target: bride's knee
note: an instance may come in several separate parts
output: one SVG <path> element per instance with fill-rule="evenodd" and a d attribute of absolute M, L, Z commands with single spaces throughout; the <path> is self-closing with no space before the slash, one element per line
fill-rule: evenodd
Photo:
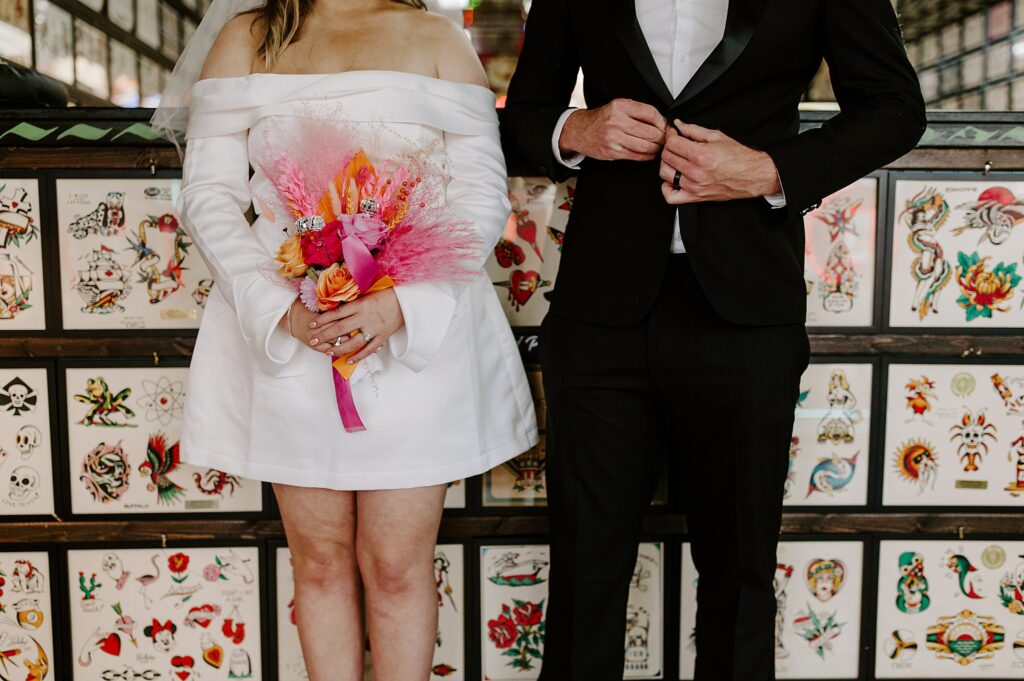
<path fill-rule="evenodd" d="M 357 551 L 358 564 L 368 598 L 392 598 L 422 591 L 426 588 L 432 588 L 432 563 L 412 551 L 404 550 L 400 547 L 375 547 L 365 549 L 359 547 Z"/>
<path fill-rule="evenodd" d="M 303 584 L 319 590 L 344 591 L 358 588 L 359 574 L 354 548 L 350 543 L 339 542 L 335 540 L 318 540 L 312 539 L 303 541 L 300 546 L 291 548 L 292 566 L 297 584 Z"/>

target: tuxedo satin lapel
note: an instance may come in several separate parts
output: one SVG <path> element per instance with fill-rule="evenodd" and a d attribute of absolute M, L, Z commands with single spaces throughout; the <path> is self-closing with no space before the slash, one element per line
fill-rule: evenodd
<path fill-rule="evenodd" d="M 745 50 L 759 24 L 768 0 L 730 0 L 725 34 L 723 39 L 672 104 L 677 106 L 691 99 L 705 89 L 726 72 Z"/>
<path fill-rule="evenodd" d="M 623 44 L 634 64 L 648 84 L 665 104 L 672 103 L 673 98 L 670 90 L 662 78 L 642 31 L 637 18 L 634 0 L 606 0 L 606 5 L 615 28 Z"/>

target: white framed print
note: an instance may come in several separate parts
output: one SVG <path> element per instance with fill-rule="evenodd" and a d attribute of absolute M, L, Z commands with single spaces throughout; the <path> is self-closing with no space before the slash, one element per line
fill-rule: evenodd
<path fill-rule="evenodd" d="M 33 331 L 46 329 L 46 296 L 44 270 L 43 237 L 41 224 L 39 183 L 38 179 L 0 176 L 0 331 Z"/>
<path fill-rule="evenodd" d="M 558 267 L 565 230 L 575 191 L 575 179 L 556 184 L 544 178 L 528 177 L 512 177 L 509 182 L 509 196 L 513 208 L 506 229 L 486 264 L 486 270 L 489 274 L 512 326 L 539 326 L 548 309 L 548 301 L 543 295 L 552 290 Z"/>
<path fill-rule="evenodd" d="M 46 0 L 35 0 L 33 7 L 34 13 L 34 37 L 36 69 L 68 85 L 73 84 L 75 79 L 75 57 L 73 49 L 73 18 L 70 13 Z"/>
<path fill-rule="evenodd" d="M 444 503 L 444 508 L 449 509 L 462 509 L 466 508 L 466 480 L 457 480 L 449 483 L 446 492 Z"/>
<path fill-rule="evenodd" d="M 868 176 L 824 200 L 819 208 L 805 217 L 806 244 L 805 255 L 805 275 L 808 297 L 808 327 L 869 327 L 874 326 L 876 254 L 876 236 L 879 206 L 879 179 Z"/>
<path fill-rule="evenodd" d="M 864 574 L 864 543 L 860 541 L 807 541 L 780 541 L 773 585 L 778 606 L 775 627 L 775 659 L 776 677 L 780 679 L 860 679 L 860 644 Z M 697 574 L 688 543 L 683 543 L 680 661 L 680 679 L 693 680 L 696 660 L 695 633 L 696 626 Z"/>
<path fill-rule="evenodd" d="M 892 262 L 889 277 L 889 327 L 902 329 L 943 328 L 965 330 L 973 332 L 1024 327 L 1024 292 L 1020 291 L 1024 270 L 1024 228 L 1019 226 L 1024 220 L 1024 178 L 1008 176 L 963 180 L 951 175 L 904 174 L 894 181 L 894 218 L 891 225 Z"/>
<path fill-rule="evenodd" d="M 0 24 L 3 28 L 5 38 L 0 44 L 0 56 L 25 66 L 31 66 L 32 60 L 32 43 L 29 4 L 29 0 L 10 0 L 0 5 Z"/>
<path fill-rule="evenodd" d="M 75 37 L 75 69 L 76 85 L 86 91 L 105 99 L 109 97 L 108 56 L 107 34 L 80 18 L 76 18 L 74 23 Z"/>
<path fill-rule="evenodd" d="M 482 478 L 482 506 L 487 507 L 513 507 L 546 506 L 547 500 L 546 461 L 543 433 L 537 446 L 483 474 Z"/>
<path fill-rule="evenodd" d="M 212 277 L 175 213 L 174 203 L 181 186 L 179 179 L 153 177 L 144 179 L 60 178 L 56 183 L 62 290 L 63 328 L 67 330 L 100 330 L 191 329 L 198 328 L 207 297 L 213 284 Z"/>
<path fill-rule="evenodd" d="M 875 365 L 870 362 L 834 362 L 817 360 L 809 365 L 802 378 L 790 449 L 789 468 L 785 485 L 784 505 L 788 507 L 803 506 L 865 506 L 868 500 L 870 450 L 872 434 L 871 423 Z"/>
<path fill-rule="evenodd" d="M 639 547 L 637 561 L 630 584 L 626 615 L 624 648 L 625 652 L 624 679 L 664 679 L 664 563 L 664 544 L 660 542 L 642 542 Z"/>
<path fill-rule="evenodd" d="M 0 517 L 53 515 L 55 511 L 54 458 L 57 448 L 53 442 L 50 407 L 49 370 L 43 367 L 0 365 Z"/>
<path fill-rule="evenodd" d="M 1024 542 L 997 540 L 930 540 L 903 538 L 897 541 L 880 541 L 877 583 L 877 618 L 874 671 L 876 679 L 1001 679 L 1020 678 L 1024 671 Z"/>
<path fill-rule="evenodd" d="M 135 21 L 135 4 L 134 0 L 107 0 L 107 13 L 113 23 L 119 27 L 130 33 L 133 32 Z"/>
<path fill-rule="evenodd" d="M 110 43 L 110 62 L 111 100 L 115 105 L 130 108 L 138 107 L 140 103 L 140 90 L 138 60 L 138 55 L 133 49 L 111 38 Z"/>
<path fill-rule="evenodd" d="M 262 680 L 261 582 L 259 549 L 255 546 L 213 546 L 166 548 L 107 547 L 68 550 L 66 571 L 72 645 L 68 653 L 72 681 L 106 681 L 110 679 L 177 679 L 181 681 L 243 679 Z"/>
<path fill-rule="evenodd" d="M 0 551 L 0 575 L 3 587 L 0 591 L 3 606 L 0 610 L 0 644 L 2 651 L 4 677 L 12 679 L 41 680 L 55 677 L 54 624 L 53 596 L 50 554 L 44 551 L 28 550 Z"/>
<path fill-rule="evenodd" d="M 68 417 L 68 470 L 72 513 L 78 515 L 107 514 L 218 513 L 260 512 L 264 506 L 262 483 L 210 468 L 195 467 L 180 461 L 179 443 L 189 370 L 185 367 L 91 367 L 67 367 L 64 372 L 65 400 Z"/>
<path fill-rule="evenodd" d="M 892 363 L 888 364 L 884 449 L 883 506 L 999 507 L 1024 507 L 1024 364 L 939 363 Z"/>
<path fill-rule="evenodd" d="M 486 545 L 479 548 L 481 658 L 482 676 L 490 681 L 509 681 L 538 678 L 544 649 L 544 632 L 547 614 L 549 548 L 544 545 Z"/>
<path fill-rule="evenodd" d="M 158 0 L 136 0 L 136 17 L 135 32 L 138 38 L 151 47 L 159 48 L 161 36 L 160 27 L 160 13 Z"/>

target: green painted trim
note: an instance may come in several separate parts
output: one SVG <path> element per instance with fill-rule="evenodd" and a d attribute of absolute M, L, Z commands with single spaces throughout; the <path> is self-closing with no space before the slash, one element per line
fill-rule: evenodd
<path fill-rule="evenodd" d="M 103 129 L 83 123 L 79 123 L 69 128 L 60 134 L 57 138 L 59 140 L 68 137 L 74 137 L 90 141 L 97 141 L 101 139 L 111 132 L 112 128 Z"/>
<path fill-rule="evenodd" d="M 21 122 L 0 134 L 0 139 L 12 134 L 27 140 L 34 141 L 38 141 L 43 139 L 57 130 L 57 127 L 46 129 L 39 127 L 29 123 Z"/>
<path fill-rule="evenodd" d="M 159 133 L 152 129 L 147 123 L 137 122 L 121 131 L 112 137 L 111 141 L 116 140 L 122 136 L 128 134 L 150 141 L 158 139 L 162 137 Z"/>

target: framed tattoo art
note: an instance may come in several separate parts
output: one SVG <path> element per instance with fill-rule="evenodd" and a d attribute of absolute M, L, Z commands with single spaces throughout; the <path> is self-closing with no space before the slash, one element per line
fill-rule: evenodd
<path fill-rule="evenodd" d="M 198 327 L 206 299 L 213 284 L 211 276 L 175 213 L 174 200 L 180 188 L 180 180 L 166 177 L 132 178 L 64 178 L 56 180 L 57 208 L 61 265 L 63 328 L 68 330 L 193 329 Z"/>
<path fill-rule="evenodd" d="M 892 363 L 887 366 L 886 417 L 884 452 L 883 506 L 907 506 L 1024 507 L 1024 365 L 965 362 L 955 364 L 927 363 Z"/>
<path fill-rule="evenodd" d="M 547 612 L 549 548 L 543 545 L 486 545 L 479 548 L 480 582 L 480 610 L 482 677 L 494 681 L 500 681 L 538 678 L 544 649 L 544 634 Z"/>
<path fill-rule="evenodd" d="M 43 240 L 41 222 L 40 184 L 38 179 L 0 176 L 0 331 L 37 331 L 46 329 L 46 300 Z"/>
<path fill-rule="evenodd" d="M 864 543 L 860 541 L 780 541 L 773 585 L 778 606 L 775 625 L 775 657 L 776 677 L 782 679 L 860 679 L 861 608 L 864 570 Z M 691 556 L 689 543 L 683 544 L 680 679 L 693 679 L 696 656 L 695 642 L 697 573 Z"/>
<path fill-rule="evenodd" d="M 999 679 L 1020 678 L 1024 669 L 1024 542 L 999 540 L 949 541 L 904 538 L 898 541 L 881 541 L 879 550 L 877 620 L 875 648 L 875 677 L 879 679 Z"/>
<path fill-rule="evenodd" d="M 664 657 L 663 639 L 664 625 L 664 544 L 657 542 L 640 543 L 635 569 L 630 583 L 626 617 L 624 646 L 625 652 L 624 679 L 664 679 L 663 665 Z"/>
<path fill-rule="evenodd" d="M 38 71 L 69 85 L 75 82 L 75 67 L 73 45 L 73 18 L 70 13 L 52 3 L 37 1 L 33 9 L 34 15 L 34 28 L 35 64 Z"/>
<path fill-rule="evenodd" d="M 67 468 L 70 484 L 70 511 L 76 515 L 196 513 L 257 513 L 263 510 L 264 491 L 261 483 L 209 468 L 197 468 L 180 461 L 179 443 L 188 375 L 188 367 L 84 367 L 77 365 L 65 367 L 63 382 L 67 429 Z"/>
<path fill-rule="evenodd" d="M 512 177 L 509 186 L 509 194 L 512 205 L 512 214 L 504 234 L 487 263 L 486 268 L 495 286 L 511 325 L 528 327 L 539 326 L 549 306 L 543 294 L 551 290 L 559 264 L 562 243 L 575 189 L 575 179 L 557 185 L 544 178 Z"/>
<path fill-rule="evenodd" d="M 545 458 L 544 437 L 542 434 L 539 444 L 523 454 L 484 473 L 482 477 L 483 507 L 545 506 L 547 501 L 547 486 L 545 472 Z"/>
<path fill-rule="evenodd" d="M 220 679 L 262 679 L 261 591 L 260 556 L 258 546 L 183 547 L 174 549 L 107 546 L 101 549 L 70 549 L 67 553 L 67 581 L 73 681 L 105 681 L 116 678 L 137 679 L 178 679 L 185 681 Z"/>
<path fill-rule="evenodd" d="M 891 223 L 892 263 L 888 278 L 888 326 L 894 329 L 943 329 L 976 332 L 1016 330 L 1024 325 L 1024 292 L 1020 291 L 1024 268 L 1024 228 L 1019 226 L 1024 220 L 1024 176 L 1008 175 L 987 177 L 944 174 L 894 174 L 891 189 L 895 204 Z"/>
<path fill-rule="evenodd" d="M 466 508 L 466 480 L 457 480 L 448 484 L 444 504 L 444 508 L 449 509 L 462 509 Z"/>
<path fill-rule="evenodd" d="M 5 364 L 0 367 L 0 517 L 51 516 L 55 513 L 55 493 L 53 455 L 55 450 L 50 410 L 51 378 L 48 368 L 16 364 Z"/>
<path fill-rule="evenodd" d="M 36 680 L 57 677 L 54 667 L 57 662 L 54 647 L 54 629 L 52 577 L 50 554 L 45 551 L 22 549 L 0 552 L 0 661 L 2 678 Z"/>
<path fill-rule="evenodd" d="M 871 418 L 874 387 L 875 364 L 871 362 L 834 361 L 816 359 L 805 372 L 802 378 L 790 451 L 789 468 L 785 485 L 785 506 L 865 506 L 868 501 L 870 448 L 872 440 Z"/>
<path fill-rule="evenodd" d="M 876 235 L 882 201 L 879 197 L 881 183 L 878 176 L 863 179 L 824 200 L 820 208 L 805 217 L 806 244 L 805 257 L 805 275 L 808 297 L 808 327 L 868 329 L 874 327 L 877 242 Z"/>

